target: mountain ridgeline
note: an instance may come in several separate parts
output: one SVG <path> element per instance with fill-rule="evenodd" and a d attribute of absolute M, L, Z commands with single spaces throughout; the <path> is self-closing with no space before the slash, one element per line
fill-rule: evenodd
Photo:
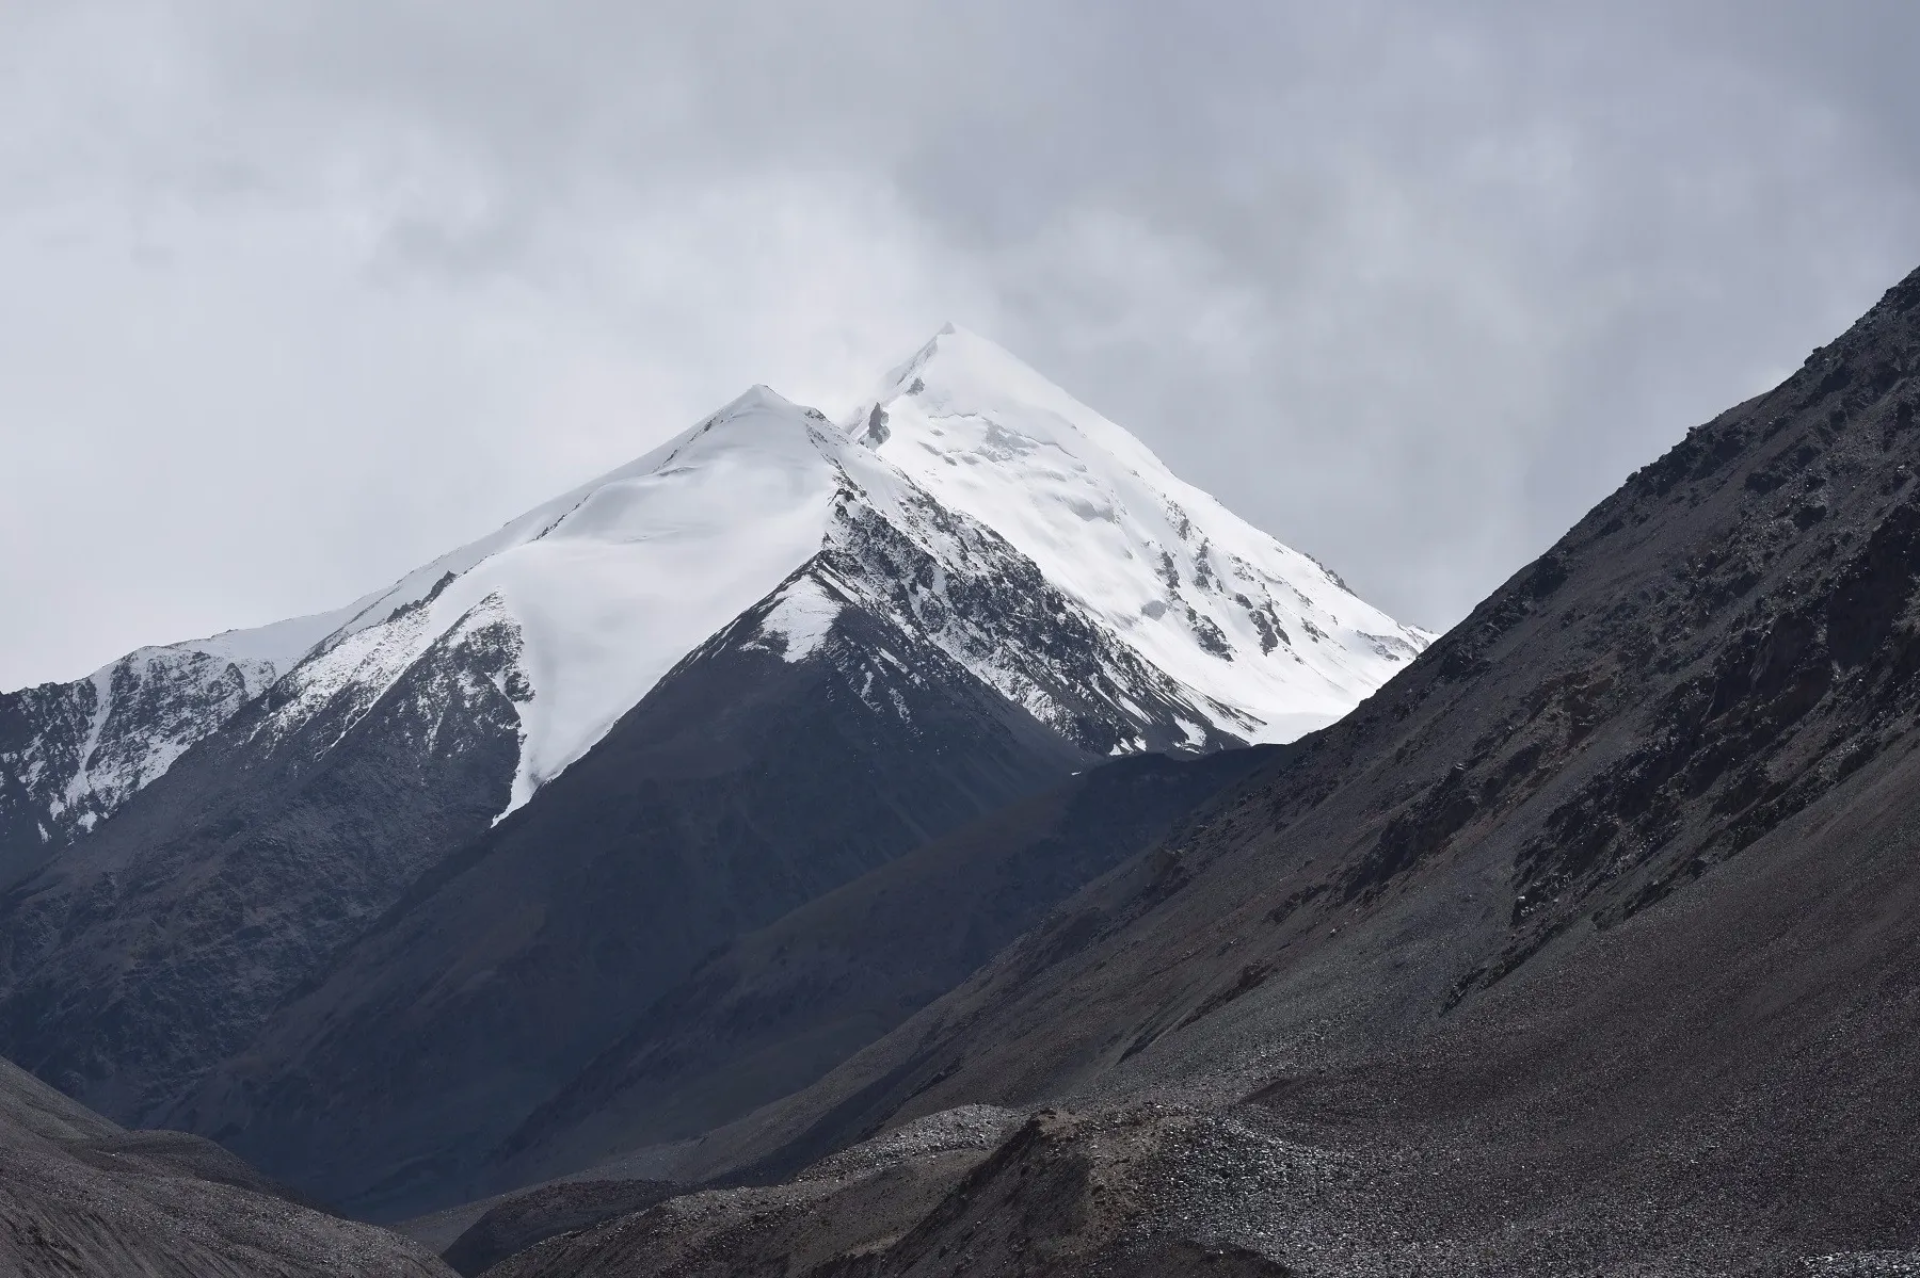
<path fill-rule="evenodd" d="M 720 950 L 866 874 L 1109 759 L 1284 741 L 1336 720 L 1431 641 L 1354 597 L 1336 577 L 1177 479 L 1138 442 L 978 336 L 948 329 L 916 355 L 844 426 L 758 387 L 634 463 L 563 495 L 335 613 L 134 655 L 89 679 L 10 695 L 0 712 L 0 1051 L 117 1121 L 210 1133 L 303 1192 L 361 1213 L 389 1216 L 458 1200 L 540 1146 L 522 1124 L 567 1113 L 576 1078 Z M 949 982 L 1173 813 L 1145 805 L 1098 848 L 1067 838 L 1055 864 L 1024 865 L 1036 894 L 929 969 Z M 766 1076 L 797 1087 L 940 991 L 920 981 L 859 1033 L 817 1039 L 804 1067 Z M 715 1121 L 780 1093 L 744 1080 Z"/>

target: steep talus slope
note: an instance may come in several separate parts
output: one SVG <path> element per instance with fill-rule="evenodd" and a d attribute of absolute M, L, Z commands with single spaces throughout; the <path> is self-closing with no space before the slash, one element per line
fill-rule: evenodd
<path fill-rule="evenodd" d="M 1347 1153 L 1370 1170 L 1399 1227 L 1470 1258 L 1485 1252 L 1511 1270 L 1540 1272 L 1584 1254 L 1639 1255 L 1721 1270 L 1793 1268 L 1793 1258 L 1910 1249 L 1920 1243 L 1920 1173 L 1913 1156 L 1920 1114 L 1910 1083 L 1920 1065 L 1919 879 L 1912 862 L 1920 837 L 1920 758 L 1905 742 L 1689 888 L 1566 955 L 1556 954 L 1450 1019 L 1434 1039 L 1353 1068 L 1288 1073 L 1254 1095 L 1271 1128 Z M 1378 1205 L 1345 1201 L 1323 1212 L 1323 1229 L 1379 1240 Z"/>
<path fill-rule="evenodd" d="M 943 1137 L 956 1116 L 940 1115 L 827 1161 L 785 1185 L 696 1192 L 588 1230 L 544 1242 L 485 1271 L 492 1278 L 742 1278 L 858 1278 L 1052 1274 L 1090 1278 L 1286 1278 L 1294 1271 L 1244 1247 L 1197 1243 L 1170 1233 L 1165 1203 L 1155 1200 L 1167 1142 L 1193 1139 L 1203 1123 L 1190 1117 L 1142 1110 L 1094 1119 L 1049 1111 L 1020 1123 L 995 1146 Z"/>
<path fill-rule="evenodd" d="M 0 1117 L 15 1130 L 29 1132 L 44 1139 L 66 1143 L 108 1140 L 123 1134 L 118 1125 L 86 1108 L 10 1062 L 0 1058 Z"/>
<path fill-rule="evenodd" d="M 433 1278 L 451 1271 L 418 1245 L 386 1231 L 323 1214 L 282 1198 L 268 1181 L 211 1143 L 177 1132 L 126 1133 L 8 1063 L 0 1060 L 0 1270 L 24 1278 L 60 1278 L 94 1274 L 148 1278 L 284 1278 L 288 1275 L 336 1275 L 340 1278 Z"/>
<path fill-rule="evenodd" d="M 1916 1061 L 1913 724 L 1920 709 L 1920 489 L 1912 480 L 1920 455 L 1920 272 L 1782 386 L 1709 423 L 1641 472 L 1360 709 L 1221 801 L 1209 827 L 1113 871 L 973 979 L 804 1092 L 710 1136 L 674 1169 L 685 1178 L 744 1168 L 784 1175 L 817 1150 L 962 1103 L 1067 1104 L 1119 1116 L 1161 1097 L 1190 1110 L 1205 1139 L 1157 1138 L 1164 1167 L 1146 1188 L 1170 1238 L 1245 1250 L 1306 1273 L 1880 1272 L 1920 1242 L 1920 1116 L 1901 1087 Z M 1007 1272 L 949 1255 L 935 1273 Z M 905 1254 L 854 1272 L 920 1273 Z M 1079 1272 L 1027 1252 L 1031 1273 Z M 1215 1187 L 1181 1208 L 1187 1186 Z"/>

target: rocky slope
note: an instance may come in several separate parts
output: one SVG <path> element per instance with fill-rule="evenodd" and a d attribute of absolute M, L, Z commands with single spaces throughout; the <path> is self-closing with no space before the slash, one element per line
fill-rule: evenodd
<path fill-rule="evenodd" d="M 972 979 L 803 1092 L 688 1146 L 630 1160 L 679 1179 L 788 1177 L 817 1154 L 965 1104 L 1065 1105 L 944 1192 L 871 1188 L 895 1212 L 875 1237 L 832 1241 L 799 1272 L 873 1275 L 1121 1272 L 1147 1254 L 1167 1273 L 1224 1265 L 1302 1274 L 1905 1273 L 1920 1262 L 1920 1115 L 1904 1082 L 1920 1064 L 1916 718 L 1920 713 L 1920 272 L 1780 387 L 1701 427 L 1607 500 L 1358 711 L 1220 799 L 1208 823 L 1098 880 Z M 676 1272 L 747 1272 L 770 1261 L 755 1229 L 710 1229 L 691 1200 L 532 1251 L 500 1272 L 653 1273 L 660 1256 L 695 1256 Z"/>
<path fill-rule="evenodd" d="M 324 1214 L 285 1198 L 279 1189 L 236 1158 L 200 1138 L 168 1132 L 126 1133 L 8 1063 L 0 1060 L 0 1269 L 23 1278 L 66 1278 L 87 1273 L 166 1278 L 281 1278 L 285 1275 L 336 1275 L 340 1278 L 434 1278 L 452 1272 L 428 1252 L 398 1235 Z"/>

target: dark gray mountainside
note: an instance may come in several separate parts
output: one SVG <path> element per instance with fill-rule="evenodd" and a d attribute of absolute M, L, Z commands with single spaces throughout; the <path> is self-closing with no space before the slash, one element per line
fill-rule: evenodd
<path fill-rule="evenodd" d="M 0 695 L 0 889 L 5 889 L 43 866 L 77 838 L 85 835 L 163 771 L 182 750 L 218 729 L 271 682 L 278 668 L 272 660 L 241 657 L 222 651 L 222 639 L 165 648 L 145 648 L 128 655 L 90 677 L 65 684 L 46 684 Z M 281 628 L 303 631 L 300 621 Z M 298 632 L 289 644 L 296 646 L 305 635 Z"/>
<path fill-rule="evenodd" d="M 425 875 L 319 978 L 285 1004 L 245 1054 L 216 1072 L 169 1120 L 211 1135 L 313 1194 L 368 1212 L 397 1214 L 458 1200 L 487 1152 L 716 948 L 947 830 L 1070 775 L 1088 756 L 914 636 L 853 607 L 838 613 L 829 636 L 803 660 L 791 661 L 763 633 L 767 604 L 751 611 L 679 665 L 584 759 L 541 790 L 530 803 Z"/>
<path fill-rule="evenodd" d="M 338 1219 L 297 1203 L 242 1161 L 204 1139 L 174 1132 L 128 1133 L 7 1062 L 0 1060 L 0 1271 L 23 1278 L 74 1278 L 77 1274 L 133 1278 L 282 1278 L 295 1274 L 347 1278 L 434 1278 L 450 1270 L 420 1246 L 382 1229 Z"/>
<path fill-rule="evenodd" d="M 634 1153 L 628 1165 L 716 1187 L 533 1249 L 493 1271 L 509 1275 L 1332 1274 L 1894 1274 L 1920 1264 L 1920 858 L 1920 272 L 1777 389 L 1725 413 L 1641 471 L 1361 708 L 1218 799 L 1206 821 L 1091 884 L 970 980 L 800 1093 L 680 1149 Z M 906 1138 L 982 1102 L 1036 1115 L 990 1155 Z M 854 1167 L 816 1154 L 862 1142 L 896 1152 Z"/>
<path fill-rule="evenodd" d="M 273 721 L 288 685 L 278 683 L 201 740 L 91 833 L 0 897 L 0 1042 L 15 1061 L 92 1106 L 129 1123 L 146 1124 L 211 1065 L 246 1046 L 277 1002 L 383 911 L 418 875 L 477 832 L 505 805 L 515 765 L 518 729 L 510 698 L 490 677 L 512 659 L 513 634 L 495 628 L 470 631 L 409 671 L 364 709 L 333 703 L 283 735 Z"/>
<path fill-rule="evenodd" d="M 766 928 L 739 938 L 670 991 L 562 1091 L 530 1117 L 504 1146 L 507 1164 L 497 1175 L 509 1185 L 576 1170 L 622 1150 L 692 1137 L 803 1087 L 956 985 L 1078 888 L 1167 833 L 1171 824 L 1284 747 L 1267 747 L 1186 760 L 1144 755 L 1090 769 L 1050 792 L 1000 810 L 796 909 Z"/>
<path fill-rule="evenodd" d="M 1149 755 L 1108 763 L 931 842 L 731 943 L 664 996 L 560 1093 L 532 1115 L 495 1156 L 509 1155 L 488 1169 L 487 1183 L 510 1186 L 590 1166 L 609 1153 L 657 1140 L 692 1136 L 803 1086 L 952 987 L 1081 885 L 1167 833 L 1171 824 L 1284 747 L 1268 747 L 1184 760 Z M 657 1200 L 679 1190 L 645 1181 L 597 1181 L 590 1178 L 513 1196 L 487 1210 L 446 1257 L 465 1273 L 547 1237 L 621 1213 L 636 1188 Z"/>

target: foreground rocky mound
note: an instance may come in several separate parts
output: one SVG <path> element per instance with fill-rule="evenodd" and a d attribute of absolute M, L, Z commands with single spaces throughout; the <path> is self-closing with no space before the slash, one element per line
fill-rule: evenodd
<path fill-rule="evenodd" d="M 573 1236 L 553 1240 L 486 1271 L 495 1278 L 558 1278 L 562 1275 L 621 1275 L 625 1278 L 724 1278 L 740 1274 L 791 1274 L 814 1278 L 872 1278 L 895 1274 L 1097 1274 L 1120 1278 L 1172 1278 L 1193 1272 L 1235 1278 L 1281 1278 L 1290 1271 L 1242 1248 L 1204 1246 L 1169 1235 L 1160 1217 L 1177 1204 L 1158 1200 L 1157 1178 L 1167 1137 L 1192 1138 L 1198 1130 L 1192 1117 L 1139 1111 L 1094 1120 L 1047 1111 L 1023 1123 L 1007 1112 L 963 1112 L 930 1119 L 826 1162 L 787 1185 L 697 1193 Z M 996 1148 L 977 1140 L 982 1130 L 1004 1135 Z"/>
<path fill-rule="evenodd" d="M 1700 428 L 1606 501 L 1360 709 L 1214 803 L 1210 819 L 1095 882 L 961 987 L 806 1090 L 689 1146 L 629 1156 L 686 1183 L 727 1176 L 770 1186 L 675 1201 L 525 1254 L 501 1273 L 1053 1274 L 1222 1272 L 1330 1274 L 1869 1274 L 1913 1272 L 1920 1236 L 1920 863 L 1920 484 L 1920 272 L 1783 385 Z M 815 1157 L 958 1106 L 1062 1107 L 937 1189 L 930 1157 L 859 1189 L 872 1236 L 761 1242 L 776 1222 L 751 1203 L 812 1192 Z M 808 1220 L 851 1221 L 851 1209 L 813 1207 Z"/>

